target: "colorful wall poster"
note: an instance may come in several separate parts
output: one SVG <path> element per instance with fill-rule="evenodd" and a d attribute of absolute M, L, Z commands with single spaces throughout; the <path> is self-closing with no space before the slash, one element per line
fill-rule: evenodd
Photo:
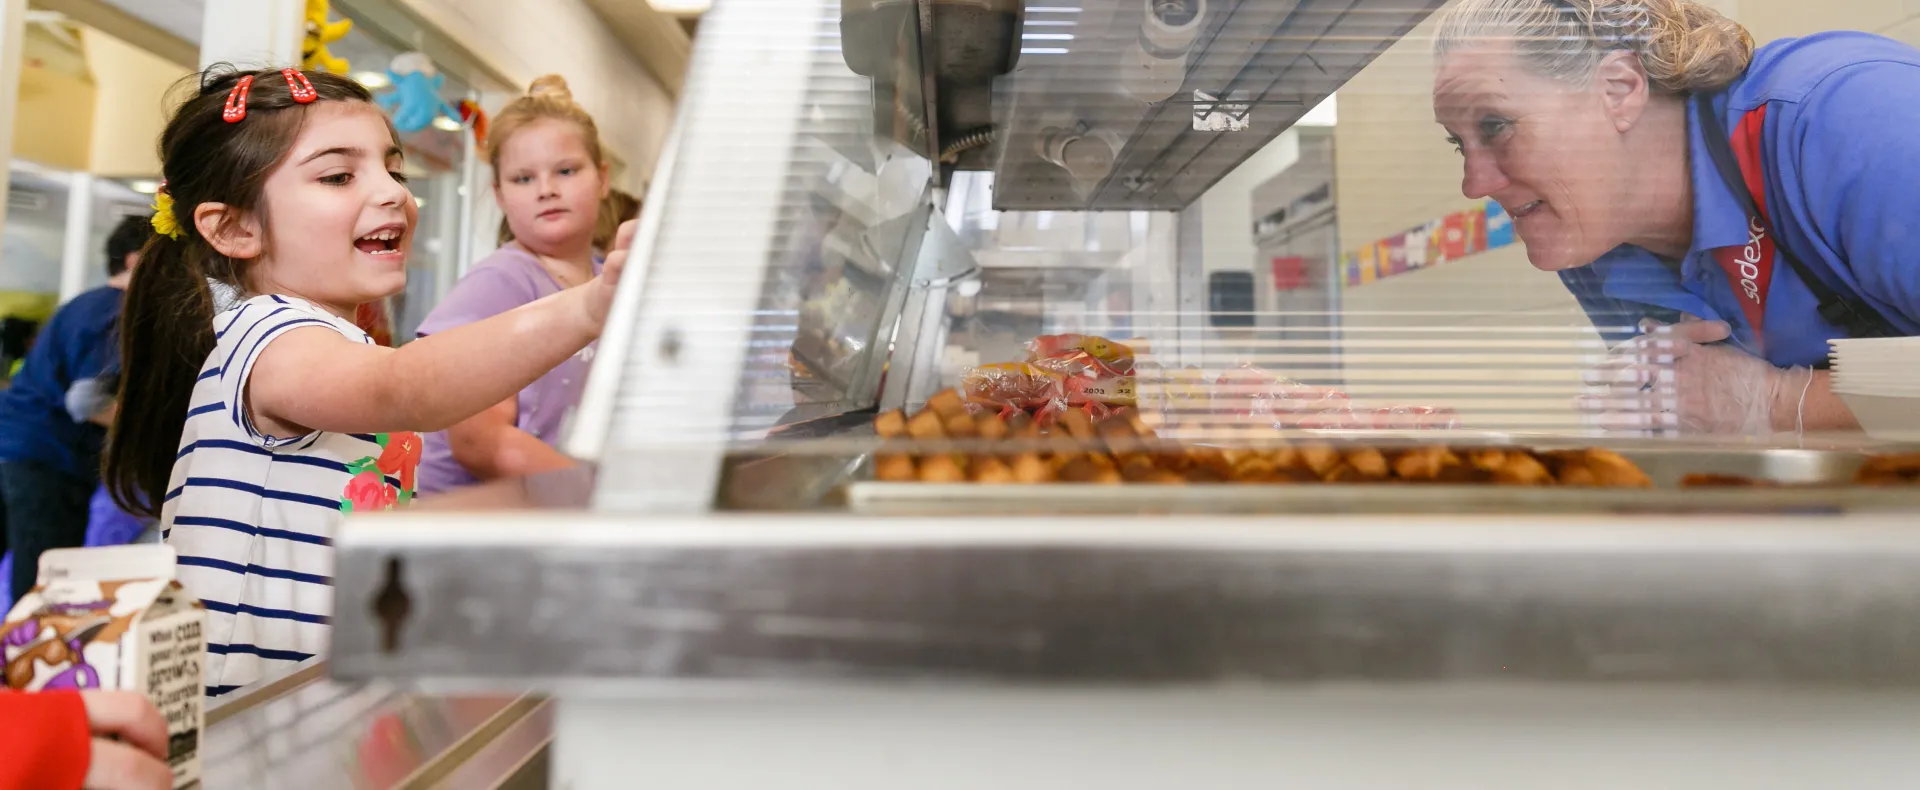
<path fill-rule="evenodd" d="M 1514 244 L 1514 230 L 1511 217 L 1497 201 L 1488 200 L 1486 204 L 1487 250 L 1496 249 Z"/>
<path fill-rule="evenodd" d="M 1405 273 L 1408 269 L 1407 242 L 1408 235 L 1402 234 L 1390 237 L 1382 242 L 1383 248 L 1381 259 L 1382 277 L 1394 276 Z"/>
<path fill-rule="evenodd" d="M 1434 257 L 1436 264 L 1459 259 L 1465 256 L 1468 242 L 1467 232 L 1468 224 L 1465 212 L 1456 212 L 1443 219 L 1440 230 L 1434 237 L 1439 251 Z"/>
<path fill-rule="evenodd" d="M 1426 268 L 1435 258 L 1431 253 L 1436 223 L 1431 223 L 1407 232 L 1405 240 L 1405 249 L 1406 265 L 1408 270 Z"/>
<path fill-rule="evenodd" d="M 1358 285 L 1420 269 L 1443 265 L 1474 254 L 1516 243 L 1511 217 L 1495 201 L 1479 201 L 1472 207 L 1359 247 L 1356 251 L 1343 255 L 1345 282 L 1349 285 Z"/>
<path fill-rule="evenodd" d="M 1465 255 L 1471 255 L 1486 251 L 1488 242 L 1486 212 L 1484 204 L 1481 208 L 1461 213 L 1466 225 L 1466 244 Z"/>

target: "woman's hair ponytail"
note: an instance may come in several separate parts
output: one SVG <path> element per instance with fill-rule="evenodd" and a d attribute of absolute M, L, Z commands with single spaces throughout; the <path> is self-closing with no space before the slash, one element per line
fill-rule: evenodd
<path fill-rule="evenodd" d="M 119 410 L 108 439 L 103 478 L 114 501 L 130 513 L 159 518 L 197 375 L 216 344 L 212 296 L 200 259 L 212 250 L 195 250 L 206 243 L 193 234 L 176 238 L 155 234 L 145 245 L 128 289 L 120 323 L 122 373 L 118 395 Z"/>

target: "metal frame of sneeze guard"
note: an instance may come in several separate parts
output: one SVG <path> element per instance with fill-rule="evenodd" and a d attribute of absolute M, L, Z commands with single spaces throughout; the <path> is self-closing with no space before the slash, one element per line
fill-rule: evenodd
<path fill-rule="evenodd" d="M 596 508 L 694 513 L 709 508 L 730 434 L 735 398 L 787 188 L 796 135 L 806 108 L 809 81 L 820 67 L 820 27 L 836 18 L 838 4 L 821 0 L 729 0 L 714 7 L 696 53 L 677 128 L 673 167 L 659 201 L 649 200 L 648 212 L 661 218 L 657 238 L 642 251 L 645 277 L 623 284 L 622 300 L 634 309 L 615 313 L 628 324 L 609 328 L 609 335 L 626 333 L 629 339 L 602 350 L 576 425 L 593 437 L 572 439 L 570 447 L 601 465 Z"/>
<path fill-rule="evenodd" d="M 915 253 L 911 288 L 897 317 L 898 329 L 889 366 L 896 373 L 887 379 L 879 401 L 882 408 L 900 408 L 923 402 L 940 388 L 938 359 L 945 339 L 943 305 L 954 282 L 979 274 L 979 265 L 940 212 L 931 208 L 927 211 L 925 234 Z"/>

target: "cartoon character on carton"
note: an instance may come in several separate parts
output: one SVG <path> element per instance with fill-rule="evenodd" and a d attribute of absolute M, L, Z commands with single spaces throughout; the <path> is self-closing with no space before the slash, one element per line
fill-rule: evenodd
<path fill-rule="evenodd" d="M 39 616 L 30 618 L 9 629 L 0 640 L 4 645 L 6 685 L 21 690 L 82 690 L 102 687 L 99 672 L 86 661 L 85 648 L 115 624 L 110 612 L 112 601 L 102 601 L 47 607 Z"/>

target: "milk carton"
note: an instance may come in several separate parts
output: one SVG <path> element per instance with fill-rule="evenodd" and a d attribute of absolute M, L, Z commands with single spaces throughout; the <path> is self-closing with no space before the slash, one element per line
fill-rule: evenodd
<path fill-rule="evenodd" d="M 7 686 L 17 690 L 124 690 L 144 692 L 160 710 L 169 727 L 169 758 L 176 788 L 197 787 L 200 780 L 199 741 L 203 723 L 204 608 L 174 580 L 176 559 L 173 548 L 160 544 L 135 545 L 48 551 L 41 555 L 37 585 L 17 602 L 0 627 L 0 652 Z"/>

